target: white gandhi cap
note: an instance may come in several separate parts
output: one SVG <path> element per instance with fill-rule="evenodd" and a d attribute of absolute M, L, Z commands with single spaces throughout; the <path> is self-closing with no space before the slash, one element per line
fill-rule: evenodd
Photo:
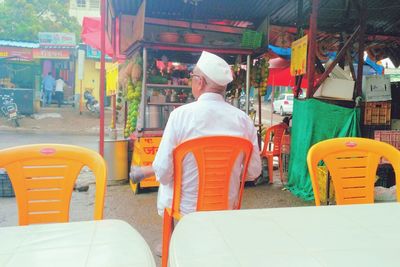
<path fill-rule="evenodd" d="M 203 51 L 196 65 L 199 70 L 203 73 L 210 79 L 214 82 L 219 85 L 224 86 L 231 82 L 232 82 L 233 78 L 232 74 L 231 69 L 227 62 L 221 58 L 214 54 L 204 51 Z"/>

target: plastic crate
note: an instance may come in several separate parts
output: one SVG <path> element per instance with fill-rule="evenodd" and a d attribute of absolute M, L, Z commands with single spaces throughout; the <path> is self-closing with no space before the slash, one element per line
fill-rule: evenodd
<path fill-rule="evenodd" d="M 6 172 L 0 170 L 0 197 L 14 197 L 15 195 L 11 182 Z"/>
<path fill-rule="evenodd" d="M 326 166 L 318 166 L 317 169 L 317 176 L 319 192 L 320 200 L 321 203 L 331 204 L 335 202 L 335 194 L 332 179 L 329 179 L 329 191 L 327 190 L 329 173 Z"/>
<path fill-rule="evenodd" d="M 363 118 L 364 125 L 390 125 L 391 123 L 391 101 L 385 101 L 381 102 L 367 102 L 365 103 L 364 112 L 364 120 Z"/>
<path fill-rule="evenodd" d="M 241 47 L 250 48 L 257 48 L 261 47 L 263 36 L 263 34 L 259 32 L 250 30 L 245 30 L 243 33 L 241 43 Z"/>

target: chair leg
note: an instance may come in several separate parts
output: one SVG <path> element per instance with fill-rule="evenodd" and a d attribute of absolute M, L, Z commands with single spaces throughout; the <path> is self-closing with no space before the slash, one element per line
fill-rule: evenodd
<path fill-rule="evenodd" d="M 273 181 L 273 156 L 269 156 L 267 157 L 268 161 L 268 167 L 269 183 L 271 183 L 272 185 Z"/>
<path fill-rule="evenodd" d="M 280 178 L 282 185 L 284 185 L 283 174 L 283 166 L 282 161 L 283 163 L 282 159 L 282 155 L 280 155 L 279 158 L 279 164 Z"/>
<path fill-rule="evenodd" d="M 174 226 L 174 222 L 173 218 L 166 208 L 164 211 L 163 220 L 163 232 L 162 251 L 162 267 L 166 267 L 169 265 L 168 264 L 169 244 Z"/>

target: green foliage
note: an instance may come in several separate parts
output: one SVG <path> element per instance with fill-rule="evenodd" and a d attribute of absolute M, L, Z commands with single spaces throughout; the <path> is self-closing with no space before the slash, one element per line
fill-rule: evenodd
<path fill-rule="evenodd" d="M 16 40 L 21 41 L 38 41 L 38 32 L 71 32 L 76 34 L 77 40 L 79 39 L 81 28 L 75 17 L 70 17 L 68 12 L 69 6 L 69 0 L 6 0 L 0 4 L 0 39 Z"/>

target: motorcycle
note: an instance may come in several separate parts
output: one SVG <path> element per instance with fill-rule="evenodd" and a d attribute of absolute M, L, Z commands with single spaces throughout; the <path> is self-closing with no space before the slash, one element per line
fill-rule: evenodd
<path fill-rule="evenodd" d="M 100 114 L 100 108 L 99 103 L 92 94 L 89 90 L 85 90 L 84 94 L 84 98 L 86 101 L 85 105 L 86 109 L 92 113 L 96 114 L 98 117 Z"/>
<path fill-rule="evenodd" d="M 18 119 L 19 120 L 18 112 L 18 108 L 13 98 L 9 95 L 0 95 L 0 108 L 2 115 L 8 119 L 8 120 L 13 122 L 16 128 L 20 126 Z"/>

